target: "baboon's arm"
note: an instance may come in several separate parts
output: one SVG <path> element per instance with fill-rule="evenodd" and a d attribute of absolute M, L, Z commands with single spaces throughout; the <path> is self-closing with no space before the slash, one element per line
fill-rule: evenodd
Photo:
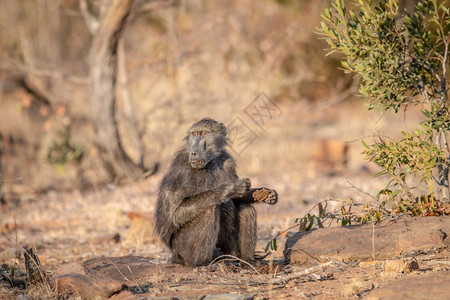
<path fill-rule="evenodd" d="M 254 203 L 256 202 L 254 196 L 253 198 L 253 193 L 258 190 L 260 189 L 258 188 L 252 188 L 247 194 L 242 197 L 238 198 L 233 198 L 233 201 L 237 201 L 236 202 L 249 204 Z"/>
<path fill-rule="evenodd" d="M 189 222 L 199 216 L 204 212 L 209 209 L 213 208 L 222 203 L 228 201 L 230 197 L 226 195 L 232 192 L 232 187 L 228 184 L 223 184 L 214 189 L 210 190 L 176 201 L 177 205 L 173 209 L 172 218 L 174 225 L 178 228 Z"/>

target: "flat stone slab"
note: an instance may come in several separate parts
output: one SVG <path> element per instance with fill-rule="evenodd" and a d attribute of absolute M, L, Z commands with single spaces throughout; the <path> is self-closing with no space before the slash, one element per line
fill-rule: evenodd
<path fill-rule="evenodd" d="M 149 278 L 153 276 L 157 276 L 161 274 L 180 274 L 192 272 L 192 268 L 174 264 L 159 264 L 146 258 L 137 256 L 125 256 L 123 257 L 100 257 L 91 259 L 81 263 L 70 263 L 63 265 L 56 270 L 50 283 L 53 288 L 63 294 L 74 294 L 88 300 L 101 298 L 102 299 L 110 297 L 127 288 L 141 288 L 140 285 L 145 287 L 148 286 Z"/>
<path fill-rule="evenodd" d="M 65 294 L 75 294 L 87 300 L 102 299 L 107 298 L 120 291 L 122 287 L 122 285 L 120 281 L 110 278 L 94 270 L 87 267 L 80 263 L 67 263 L 69 264 L 62 265 L 54 274 L 53 278 L 50 283 L 53 289 L 64 295 Z"/>
<path fill-rule="evenodd" d="M 296 233 L 286 241 L 284 253 L 286 261 L 301 264 L 322 262 L 331 259 L 347 262 L 391 258 L 416 251 L 425 251 L 448 248 L 450 244 L 450 216 L 440 217 L 404 217 L 395 221 L 384 221 L 375 225 L 355 225 L 343 227 L 321 228 L 305 232 Z"/>
<path fill-rule="evenodd" d="M 193 268 L 177 264 L 163 263 L 159 263 L 152 259 L 139 256 L 125 256 L 121 257 L 99 257 L 88 260 L 82 263 L 84 266 L 97 272 L 107 277 L 118 281 L 125 285 L 129 286 L 148 282 L 149 276 L 157 276 L 161 274 L 182 274 L 191 272 Z"/>
<path fill-rule="evenodd" d="M 409 275 L 390 282 L 384 286 L 374 291 L 367 295 L 366 299 L 370 300 L 393 299 L 433 299 L 440 300 L 449 299 L 450 271 L 443 271 L 421 275 Z"/>

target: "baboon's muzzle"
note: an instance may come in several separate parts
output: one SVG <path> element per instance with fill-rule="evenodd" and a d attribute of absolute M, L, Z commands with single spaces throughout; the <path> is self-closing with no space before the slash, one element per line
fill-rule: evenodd
<path fill-rule="evenodd" d="M 207 163 L 207 157 L 206 144 L 205 140 L 202 139 L 198 137 L 194 137 L 191 141 L 190 149 L 189 154 L 189 161 L 192 167 L 194 168 L 198 168 L 199 169 L 204 168 Z"/>

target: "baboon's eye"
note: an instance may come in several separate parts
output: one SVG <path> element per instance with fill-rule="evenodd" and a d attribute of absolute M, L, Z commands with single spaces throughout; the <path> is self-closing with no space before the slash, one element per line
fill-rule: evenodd
<path fill-rule="evenodd" d="M 202 131 L 201 134 L 203 136 L 207 135 L 207 132 L 206 131 Z"/>
<path fill-rule="evenodd" d="M 197 136 L 198 133 L 196 132 L 191 132 L 191 135 L 196 136 Z"/>

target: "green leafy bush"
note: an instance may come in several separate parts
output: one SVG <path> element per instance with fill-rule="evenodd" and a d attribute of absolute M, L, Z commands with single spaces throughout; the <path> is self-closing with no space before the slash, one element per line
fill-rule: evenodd
<path fill-rule="evenodd" d="M 366 159 L 377 164 L 383 169 L 379 174 L 389 174 L 392 180 L 380 194 L 388 195 L 392 199 L 417 200 L 421 197 L 430 197 L 432 204 L 437 194 L 442 199 L 448 200 L 449 190 L 448 176 L 450 164 L 450 153 L 448 143 L 448 134 L 450 126 L 450 116 L 448 106 L 447 70 L 449 65 L 450 27 L 450 1 L 420 0 L 413 12 L 399 12 L 398 0 L 382 0 L 378 1 L 362 0 L 355 1 L 353 10 L 348 10 L 344 0 L 331 0 L 331 8 L 323 10 L 320 31 L 330 46 L 330 52 L 343 54 L 342 65 L 345 71 L 356 74 L 360 79 L 360 93 L 366 98 L 369 109 L 400 111 L 400 107 L 415 104 L 421 104 L 424 118 L 416 130 L 403 132 L 403 138 L 399 140 L 376 138 L 375 143 L 370 145 L 364 142 Z M 408 182 L 409 178 L 415 178 L 428 189 L 429 195 L 415 195 Z M 439 190 L 433 185 L 434 180 L 438 184 Z"/>
<path fill-rule="evenodd" d="M 354 3 L 354 10 L 347 10 L 344 0 L 331 0 L 331 8 L 323 11 L 320 32 L 331 47 L 329 54 L 336 53 L 343 55 L 342 65 L 345 71 L 356 74 L 360 79 L 360 92 L 366 100 L 369 109 L 398 111 L 403 106 L 414 104 L 422 105 L 424 118 L 415 130 L 402 132 L 403 138 L 399 140 L 378 137 L 372 145 L 363 141 L 365 158 L 379 165 L 383 170 L 376 175 L 388 174 L 391 180 L 386 187 L 378 193 L 378 201 L 375 205 L 355 203 L 352 199 L 340 200 L 328 199 L 317 204 L 302 218 L 296 219 L 293 226 L 280 233 L 267 243 L 266 250 L 277 250 L 277 238 L 296 226 L 300 232 L 330 226 L 333 221 L 343 226 L 359 223 L 380 222 L 383 216 L 395 217 L 400 214 L 421 215 L 450 215 L 450 203 L 442 202 L 449 199 L 449 188 L 448 179 L 450 163 L 450 152 L 448 144 L 448 133 L 450 126 L 450 114 L 448 108 L 447 68 L 449 64 L 450 29 L 450 1 L 426 0 L 419 0 L 414 12 L 399 12 L 398 0 L 378 0 L 374 6 L 371 0 L 359 0 Z M 415 195 L 408 182 L 409 178 L 415 178 L 429 190 L 427 195 Z M 339 202 L 338 208 L 330 211 L 326 209 L 328 202 Z M 436 199 L 435 181 L 440 188 L 441 199 Z"/>

